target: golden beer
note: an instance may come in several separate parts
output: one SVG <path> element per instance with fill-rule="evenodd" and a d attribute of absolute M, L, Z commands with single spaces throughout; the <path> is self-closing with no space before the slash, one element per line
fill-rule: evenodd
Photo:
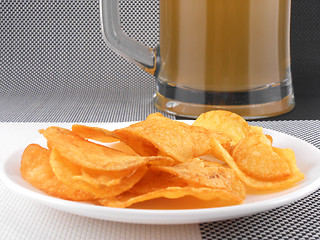
<path fill-rule="evenodd" d="M 136 41 L 124 34 L 121 28 L 118 5 L 118 0 L 100 0 L 100 11 L 102 30 L 102 35 L 109 47 L 128 60 L 136 64 L 149 73 L 155 76 L 155 104 L 158 109 L 180 116 L 197 117 L 202 113 L 212 110 L 222 109 L 234 112 L 248 119 L 274 116 L 290 111 L 294 106 L 294 97 L 291 77 L 290 62 L 290 18 L 291 0 L 159 0 L 160 6 L 160 44 L 155 48 L 150 48 Z"/>
<path fill-rule="evenodd" d="M 184 115 L 195 116 L 202 111 L 221 108 L 235 111 L 244 116 L 257 115 L 269 115 L 275 115 L 274 109 L 278 108 L 277 114 L 282 111 L 289 111 L 285 97 L 292 95 L 289 89 L 280 96 L 275 96 L 273 100 L 263 100 L 262 94 L 271 95 L 262 91 L 265 89 L 278 88 L 273 95 L 278 95 L 277 91 L 283 91 L 282 85 L 291 84 L 290 67 L 289 33 L 290 19 L 290 0 L 160 0 L 160 67 L 158 79 L 161 85 L 158 91 L 158 98 L 167 105 L 171 98 L 179 102 L 171 106 L 187 103 L 181 111 L 187 111 Z M 238 93 L 240 101 L 247 94 L 252 99 L 247 99 L 242 103 L 232 103 L 232 98 L 236 99 Z M 199 112 L 189 114 L 186 108 L 193 109 L 199 107 Z M 252 112 L 258 103 L 260 109 L 257 114 Z M 161 104 L 157 106 L 164 109 L 169 107 Z M 273 108 L 273 113 L 268 113 L 269 107 Z M 200 105 L 205 105 L 206 110 L 201 109 Z M 274 102 L 272 107 L 269 102 Z M 218 99 L 215 100 L 215 93 Z M 255 105 L 251 107 L 247 105 Z"/>

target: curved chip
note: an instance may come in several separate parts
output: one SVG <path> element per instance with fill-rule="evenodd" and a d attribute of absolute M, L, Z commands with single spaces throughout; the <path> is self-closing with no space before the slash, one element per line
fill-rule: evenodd
<path fill-rule="evenodd" d="M 93 200 L 94 196 L 88 192 L 75 189 L 71 186 L 66 185 L 59 181 L 53 172 L 49 162 L 50 151 L 36 144 L 30 144 L 24 151 L 21 162 L 20 170 L 23 178 L 30 183 L 35 187 L 51 195 L 64 199 L 78 201 L 86 201 Z"/>
<path fill-rule="evenodd" d="M 52 148 L 54 147 L 61 155 L 74 163 L 83 167 L 99 170 L 112 171 L 137 168 L 137 167 L 145 165 L 153 161 L 157 162 L 163 160 L 166 162 L 172 162 L 172 159 L 160 156 L 144 157 L 137 156 L 126 153 L 101 145 L 85 140 L 75 133 L 67 129 L 56 127 L 50 127 L 45 130 L 40 130 L 40 133 L 42 133 L 48 141 L 48 145 Z"/>
<path fill-rule="evenodd" d="M 270 141 L 264 134 L 259 131 L 249 131 L 249 132 L 235 147 L 232 153 L 233 159 L 241 171 L 247 175 L 253 178 L 261 180 L 267 180 L 269 181 L 286 179 L 286 178 L 290 177 L 291 173 L 289 166 L 286 160 L 278 155 L 273 149 Z"/>
<path fill-rule="evenodd" d="M 157 167 L 148 170 L 144 177 L 134 186 L 130 190 L 125 192 L 114 198 L 107 198 L 99 200 L 100 204 L 111 207 L 119 207 L 119 208 L 131 206 L 132 204 L 161 197 L 173 199 L 180 198 L 186 196 L 193 196 L 202 200 L 220 201 L 222 200 L 226 202 L 230 205 L 243 203 L 245 195 L 244 190 L 240 196 L 236 194 L 230 186 L 228 186 L 229 183 L 224 184 L 216 179 L 212 179 L 211 181 L 216 183 L 216 185 L 212 184 L 210 187 L 206 187 L 205 184 L 201 185 L 201 183 L 191 182 L 186 181 L 186 179 L 179 177 L 181 174 L 172 174 L 168 172 L 164 172 L 163 170 Z"/>
<path fill-rule="evenodd" d="M 277 150 L 277 152 L 281 157 L 283 159 L 287 162 L 291 174 L 288 178 L 284 179 L 270 181 L 270 180 L 255 179 L 245 174 L 238 166 L 232 157 L 229 152 L 224 149 L 219 142 L 214 139 L 212 141 L 212 146 L 215 151 L 215 157 L 221 160 L 226 162 L 229 166 L 229 167 L 233 169 L 240 180 L 247 186 L 257 189 L 265 189 L 263 190 L 275 189 L 273 190 L 284 188 L 291 186 L 304 178 L 304 176 L 298 169 L 295 162 L 294 154 L 289 157 L 282 156 L 284 155 L 278 153 L 283 150 Z"/>
<path fill-rule="evenodd" d="M 304 174 L 300 172 L 300 171 L 297 166 L 296 161 L 295 155 L 293 150 L 289 148 L 284 148 L 286 149 L 281 148 L 273 147 L 273 149 L 282 159 L 286 159 L 285 160 L 289 166 L 292 175 L 291 177 L 291 181 L 293 182 L 297 182 L 303 179 L 304 178 Z"/>
<path fill-rule="evenodd" d="M 80 190 L 84 191 L 89 192 L 94 195 L 96 199 L 100 198 L 111 197 L 115 196 L 129 189 L 137 182 L 138 182 L 145 173 L 147 169 L 146 166 L 136 169 L 131 170 L 131 172 L 124 171 L 120 172 L 93 172 L 87 169 L 82 168 L 64 158 L 54 149 L 53 149 L 50 155 L 50 164 L 53 171 L 58 179 L 66 185 L 74 188 Z"/>
<path fill-rule="evenodd" d="M 142 156 L 154 156 L 158 155 L 165 156 L 169 156 L 179 162 L 183 162 L 189 159 L 200 156 L 207 153 L 210 149 L 210 139 L 215 138 L 223 142 L 227 142 L 226 138 L 209 130 L 202 127 L 192 126 L 182 122 L 175 121 L 165 117 L 159 113 L 150 114 L 145 121 L 139 122 L 131 125 L 125 128 L 115 130 L 115 136 L 130 146 L 135 151 Z"/>
<path fill-rule="evenodd" d="M 89 139 L 98 141 L 106 143 L 110 143 L 119 141 L 119 139 L 115 138 L 113 132 L 99 127 L 92 127 L 79 124 L 74 124 L 72 127 L 72 131 L 76 133 L 80 136 L 85 139 Z"/>
<path fill-rule="evenodd" d="M 240 204 L 243 203 L 231 198 L 229 193 L 219 189 L 206 188 L 186 187 L 169 187 L 164 189 L 160 189 L 140 195 L 121 195 L 115 199 L 100 199 L 99 202 L 102 205 L 110 207 L 114 207 L 123 208 L 128 207 L 136 203 L 143 202 L 149 200 L 163 197 L 165 198 L 174 199 L 181 198 L 185 196 L 192 196 L 197 198 L 201 200 L 210 201 L 220 201 L 226 202 L 230 205 Z"/>
<path fill-rule="evenodd" d="M 230 137 L 233 145 L 237 144 L 242 138 L 246 136 L 246 134 L 249 130 L 250 127 L 246 120 L 240 116 L 234 113 L 228 111 L 220 110 L 214 110 L 202 114 L 197 118 L 193 124 L 193 126 L 199 126 L 216 131 L 221 132 L 226 135 Z"/>
<path fill-rule="evenodd" d="M 195 158 L 183 163 L 172 166 L 157 166 L 152 169 L 157 169 L 171 174 L 176 176 L 185 181 L 190 185 L 194 187 L 207 187 L 215 189 L 223 189 L 230 192 L 236 198 L 243 201 L 245 197 L 245 188 L 242 182 L 235 176 L 234 170 L 227 168 L 221 164 L 217 162 L 213 162 L 207 161 L 197 158 Z"/>

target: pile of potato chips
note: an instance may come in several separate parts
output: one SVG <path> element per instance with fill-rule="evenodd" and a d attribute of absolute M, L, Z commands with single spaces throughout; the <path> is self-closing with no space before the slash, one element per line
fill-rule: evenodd
<path fill-rule="evenodd" d="M 159 113 L 150 114 L 145 121 L 138 122 L 127 127 L 110 131 L 106 129 L 81 125 L 73 125 L 71 130 L 53 126 L 39 131 L 47 140 L 47 149 L 35 144 L 30 144 L 24 151 L 21 162 L 21 173 L 23 178 L 37 188 L 42 190 L 51 195 L 64 199 L 78 201 L 86 201 L 111 207 L 128 207 L 134 204 L 153 199 L 162 198 L 176 199 L 189 196 L 206 201 L 217 202 L 222 202 L 226 205 L 232 205 L 244 203 L 247 189 L 277 190 L 292 186 L 304 177 L 297 167 L 293 150 L 277 148 L 272 146 L 272 137 L 264 134 L 261 127 L 251 126 L 240 116 L 231 112 L 218 110 L 205 113 L 199 116 L 192 125 L 166 118 Z M 121 143 L 123 147 L 119 151 L 114 143 Z"/>

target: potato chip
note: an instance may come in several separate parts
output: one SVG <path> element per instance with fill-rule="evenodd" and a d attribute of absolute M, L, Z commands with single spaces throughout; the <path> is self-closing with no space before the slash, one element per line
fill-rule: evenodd
<path fill-rule="evenodd" d="M 100 199 L 99 202 L 102 205 L 112 207 L 123 208 L 128 207 L 136 203 L 137 203 L 153 199 L 162 197 L 166 198 L 173 199 L 181 198 L 185 196 L 193 196 L 201 200 L 207 201 L 211 200 L 213 201 L 226 202 L 230 205 L 240 204 L 243 202 L 237 202 L 230 198 L 230 195 L 222 190 L 218 189 L 205 188 L 189 187 L 170 187 L 162 189 L 158 189 L 154 191 L 149 191 L 144 194 L 140 195 L 133 195 L 135 194 L 130 195 L 129 193 L 118 196 L 116 199 Z"/>
<path fill-rule="evenodd" d="M 114 132 L 103 128 L 97 127 L 92 127 L 78 124 L 74 124 L 73 126 L 72 124 L 72 131 L 77 134 L 81 137 L 87 140 L 91 140 L 102 143 L 107 143 L 110 148 L 114 149 L 133 155 L 138 155 L 137 153 L 133 151 L 133 149 L 128 146 L 128 145 L 124 143 L 119 141 L 120 140 L 114 137 Z"/>
<path fill-rule="evenodd" d="M 106 143 L 110 143 L 119 141 L 119 139 L 115 138 L 114 139 L 113 132 L 111 131 L 109 131 L 103 128 L 95 127 L 91 127 L 83 125 L 78 124 L 74 124 L 72 127 L 72 131 L 76 133 L 80 136 L 85 139 L 89 139 L 98 141 Z"/>
<path fill-rule="evenodd" d="M 21 166 L 20 170 L 23 178 L 30 183 L 35 187 L 51 195 L 68 200 L 83 201 L 93 200 L 95 198 L 91 193 L 75 189 L 71 186 L 67 186 L 57 179 L 53 172 L 49 163 L 49 159 L 50 151 L 36 144 L 30 144 L 24 151 L 21 162 Z"/>
<path fill-rule="evenodd" d="M 303 175 L 296 167 L 294 155 L 289 157 L 284 157 L 282 152 L 281 154 L 278 153 L 284 150 L 278 150 L 276 151 L 283 160 L 284 158 L 288 165 L 291 174 L 288 178 L 284 179 L 269 181 L 271 180 L 266 180 L 256 179 L 251 177 L 247 175 L 243 172 L 241 170 L 237 165 L 227 150 L 222 147 L 220 143 L 214 139 L 212 141 L 212 146 L 215 151 L 215 157 L 224 161 L 228 164 L 230 168 L 234 169 L 235 172 L 239 179 L 247 186 L 256 189 L 270 190 L 272 189 L 274 190 L 291 186 L 295 183 L 303 179 Z"/>
<path fill-rule="evenodd" d="M 228 111 L 220 110 L 214 110 L 202 114 L 197 118 L 193 124 L 193 126 L 199 126 L 219 132 L 221 132 L 226 135 L 230 137 L 233 145 L 237 144 L 246 134 L 249 130 L 250 126 L 242 117 L 234 113 Z"/>
<path fill-rule="evenodd" d="M 157 156 L 155 155 L 169 156 L 180 162 L 200 156 L 210 150 L 210 138 L 215 137 L 220 140 L 225 139 L 220 135 L 214 133 L 204 128 L 195 126 L 191 126 L 185 123 L 176 121 L 166 118 L 159 113 L 154 114 L 150 114 L 145 121 L 137 123 L 125 128 L 115 130 L 115 136 L 127 144 L 139 154 L 143 156 Z"/>
<path fill-rule="evenodd" d="M 147 210 L 145 209 L 160 210 L 177 210 L 182 209 L 180 210 L 192 209 L 215 208 L 220 207 L 218 208 L 234 205 L 234 202 L 230 202 L 226 199 L 219 199 L 215 198 L 214 201 L 210 200 L 202 200 L 196 197 L 190 195 L 186 195 L 179 198 L 169 198 L 161 197 L 143 201 L 135 203 L 129 206 L 129 208 L 138 209 L 142 209 Z"/>
<path fill-rule="evenodd" d="M 165 117 L 159 113 L 150 114 L 145 120 L 131 125 L 127 127 L 111 131 L 97 127 L 92 127 L 76 124 L 72 126 L 72 131 L 58 127 L 51 127 L 39 131 L 47 140 L 48 150 L 32 143 L 25 149 L 21 162 L 21 173 L 24 179 L 29 182 L 35 187 L 55 196 L 65 199 L 90 201 L 111 207 L 135 207 L 165 209 L 175 208 L 173 204 L 179 204 L 180 209 L 189 208 L 220 207 L 244 203 L 246 191 L 260 193 L 288 188 L 304 178 L 303 174 L 299 171 L 293 150 L 273 147 L 273 136 L 263 134 L 263 128 L 256 126 L 251 126 L 239 115 L 227 111 L 217 110 L 205 113 L 198 117 L 192 126 L 180 121 L 175 121 Z M 161 204 L 157 206 L 151 204 Z"/>
<path fill-rule="evenodd" d="M 223 200 L 230 203 L 230 205 L 235 204 L 239 204 L 243 202 L 243 199 L 240 199 L 224 188 L 213 188 L 197 186 L 197 187 L 190 185 L 182 179 L 176 176 L 169 173 L 164 172 L 158 169 L 150 169 L 142 179 L 133 187 L 129 190 L 119 195 L 114 198 L 108 198 L 99 200 L 100 204 L 111 207 L 119 207 L 119 208 L 131 206 L 132 204 L 152 199 L 163 197 L 173 199 L 180 198 L 186 196 L 193 196 L 199 199 L 204 200 L 213 200 L 211 201 L 219 200 L 217 201 Z"/>
<path fill-rule="evenodd" d="M 254 132 L 258 132 L 262 134 L 263 134 L 263 129 L 262 127 L 254 126 L 250 126 L 248 133 L 251 132 L 251 133 Z M 266 138 L 270 141 L 271 145 L 273 143 L 273 139 L 271 135 L 265 134 L 264 134 Z"/>
<path fill-rule="evenodd" d="M 296 161 L 295 155 L 293 150 L 289 148 L 282 149 L 282 148 L 273 147 L 273 149 L 282 159 L 286 159 L 285 160 L 289 166 L 292 175 L 291 177 L 288 181 L 287 183 L 295 183 L 302 180 L 304 178 L 304 174 L 300 172 L 300 171 L 297 166 Z"/>
<path fill-rule="evenodd" d="M 234 198 L 238 198 L 239 201 L 243 201 L 245 197 L 245 188 L 243 184 L 236 176 L 233 170 L 225 167 L 221 164 L 217 162 L 213 162 L 201 160 L 202 159 L 195 158 L 180 164 L 172 166 L 157 166 L 153 168 L 172 174 L 182 179 L 192 186 L 197 187 L 207 187 L 217 189 L 224 189 L 234 196 Z"/>
<path fill-rule="evenodd" d="M 232 139 L 228 136 L 221 132 L 216 131 L 208 129 L 209 131 L 209 139 L 215 138 L 228 152 L 231 152 L 234 146 L 233 143 Z M 211 148 L 210 150 L 205 154 L 210 154 Z"/>
<path fill-rule="evenodd" d="M 138 169 L 127 169 L 119 171 L 109 171 L 95 170 L 81 167 L 80 169 L 81 173 L 82 174 L 72 178 L 74 179 L 78 178 L 91 184 L 96 187 L 110 187 L 115 186 L 119 184 L 125 179 L 132 175 Z"/>
<path fill-rule="evenodd" d="M 114 171 L 134 168 L 151 163 L 154 161 L 164 160 L 166 162 L 172 162 L 172 160 L 161 156 L 147 157 L 141 157 L 132 155 L 85 140 L 75 133 L 67 129 L 56 127 L 50 127 L 45 130 L 39 131 L 47 138 L 49 146 L 54 147 L 61 155 L 74 163 L 83 167 L 99 170 Z"/>
<path fill-rule="evenodd" d="M 273 144 L 273 140 L 272 136 L 265 134 L 267 135 L 265 135 L 267 139 L 268 137 L 268 141 L 269 140 L 271 144 Z"/>
<path fill-rule="evenodd" d="M 287 163 L 285 159 L 281 158 L 273 149 L 270 140 L 262 133 L 254 130 L 249 132 L 235 147 L 232 154 L 234 162 L 236 163 L 240 170 L 250 177 L 261 180 L 267 180 L 269 181 L 285 179 L 291 176 L 291 172 Z"/>
<path fill-rule="evenodd" d="M 50 164 L 52 167 L 52 169 L 58 179 L 65 184 L 75 189 L 82 190 L 88 192 L 92 194 L 97 198 L 113 197 L 129 189 L 137 182 L 138 182 L 145 173 L 148 167 L 144 166 L 138 169 L 134 169 L 130 172 L 124 171 L 120 173 L 114 172 L 103 172 L 97 173 L 97 171 L 93 174 L 89 171 L 80 167 L 64 158 L 54 149 L 53 149 L 50 155 Z"/>

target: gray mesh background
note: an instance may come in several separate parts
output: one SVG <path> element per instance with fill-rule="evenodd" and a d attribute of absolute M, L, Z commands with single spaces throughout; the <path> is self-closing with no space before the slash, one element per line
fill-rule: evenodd
<path fill-rule="evenodd" d="M 0 121 L 126 121 L 143 119 L 148 114 L 156 111 L 152 101 L 154 86 L 154 77 L 145 72 L 133 64 L 108 49 L 102 38 L 100 27 L 99 2 L 90 0 L 77 1 L 73 0 L 60 1 L 24 0 L 20 1 L 1 1 L 0 6 L 1 19 L 0 32 L 0 113 Z M 158 40 L 158 1 L 138 1 L 126 0 L 120 2 L 121 25 L 124 31 L 133 38 L 151 47 L 157 46 Z M 139 115 L 133 112 L 133 106 L 140 108 Z M 108 116 L 111 109 L 114 114 Z"/>
<path fill-rule="evenodd" d="M 102 38 L 100 29 L 99 6 L 98 1 L 35 1 L 1 1 L 1 82 L 2 86 L 1 91 L 18 93 L 19 89 L 23 93 L 47 91 L 61 91 L 61 89 L 104 89 L 109 90 L 138 88 L 143 89 L 153 89 L 153 77 L 146 73 L 109 50 Z M 128 35 L 150 46 L 155 46 L 158 41 L 158 26 L 157 17 L 158 7 L 157 3 L 151 5 L 149 1 L 130 1 L 121 1 L 122 27 Z M 155 16 L 152 18 L 143 16 Z"/>

